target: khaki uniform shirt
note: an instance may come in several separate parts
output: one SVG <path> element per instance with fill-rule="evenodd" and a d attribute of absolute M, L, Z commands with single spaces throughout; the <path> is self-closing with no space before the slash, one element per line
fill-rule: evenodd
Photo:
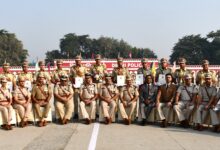
<path fill-rule="evenodd" d="M 52 95 L 52 91 L 51 87 L 46 84 L 47 85 L 38 86 L 40 85 L 34 85 L 33 89 L 32 90 L 32 95 L 35 95 L 35 98 L 38 100 L 46 100 L 51 93 Z"/>
<path fill-rule="evenodd" d="M 18 98 L 16 99 L 19 101 L 24 101 L 25 100 L 26 102 L 26 97 L 30 98 L 31 94 L 27 89 L 28 88 L 24 88 L 18 87 L 14 90 L 13 95 L 13 96 Z"/>
<path fill-rule="evenodd" d="M 158 82 L 159 76 L 161 74 L 166 75 L 168 73 L 172 73 L 172 72 L 171 68 L 161 69 L 163 68 L 157 68 L 156 71 L 156 82 Z"/>
<path fill-rule="evenodd" d="M 174 72 L 174 76 L 176 80 L 176 81 L 179 85 L 183 85 L 185 81 L 184 78 L 185 75 L 187 74 L 191 74 L 191 71 L 187 69 L 176 69 L 175 74 Z"/>
<path fill-rule="evenodd" d="M 60 85 L 56 85 L 54 89 L 54 94 L 56 94 L 62 97 L 67 97 L 72 94 L 73 94 L 73 89 L 71 85 L 62 86 L 59 84 Z"/>
<path fill-rule="evenodd" d="M 203 72 L 205 71 L 201 70 L 197 73 L 196 78 L 196 83 L 200 85 L 204 85 L 205 79 L 205 75 L 206 73 L 210 73 L 212 77 L 212 80 L 215 85 L 216 81 L 216 75 L 214 71 L 207 70 L 209 71 L 207 72 Z"/>
<path fill-rule="evenodd" d="M 138 74 L 143 74 L 145 78 L 146 75 L 150 75 L 151 74 L 151 70 L 150 69 L 146 69 L 142 67 L 140 68 L 138 68 L 137 73 Z"/>
<path fill-rule="evenodd" d="M 60 70 L 56 69 L 54 72 L 53 70 L 52 77 L 53 81 L 58 82 L 56 81 L 60 81 L 61 74 L 62 75 L 67 75 L 67 71 L 66 71 L 62 69 L 58 69 Z"/>
<path fill-rule="evenodd" d="M 183 86 L 185 85 L 179 86 L 179 87 L 177 91 L 177 93 L 181 94 L 180 95 L 180 99 L 178 100 L 183 101 L 191 101 L 193 97 L 193 94 L 197 94 L 198 93 L 198 89 L 197 89 L 196 85 L 192 84 L 189 86 Z"/>
<path fill-rule="evenodd" d="M 83 79 L 85 75 L 88 71 L 88 69 L 86 67 L 82 66 L 77 66 L 75 65 L 71 67 L 70 70 L 70 75 L 72 78 L 79 77 L 83 77 Z"/>
<path fill-rule="evenodd" d="M 19 78 L 20 77 L 24 77 L 25 79 L 25 80 L 33 82 L 33 77 L 32 73 L 28 72 L 29 73 L 21 72 L 18 77 Z"/>
<path fill-rule="evenodd" d="M 39 71 L 35 74 L 34 79 L 36 82 L 37 78 L 37 77 L 39 73 L 43 73 L 45 77 L 46 81 L 50 82 L 51 81 L 51 77 L 49 73 L 45 71 Z"/>
<path fill-rule="evenodd" d="M 127 68 L 126 67 L 118 68 L 120 67 L 115 67 L 112 72 L 112 75 L 114 79 L 113 79 L 115 83 L 117 81 L 117 77 L 118 75 L 122 75 L 125 76 L 125 77 L 130 75 L 130 74 Z"/>
<path fill-rule="evenodd" d="M 83 98 L 87 99 L 91 99 L 92 98 L 97 94 L 98 94 L 98 92 L 96 84 L 92 83 L 93 84 L 87 85 L 83 84 L 80 89 L 80 96 L 81 94 Z"/>
<path fill-rule="evenodd" d="M 8 101 L 7 98 L 9 99 L 12 98 L 12 95 L 8 89 L 3 89 L 2 87 L 0 92 L 0 101 Z M 1 91 L 3 91 L 1 92 Z M 2 93 L 3 92 L 3 93 Z"/>
<path fill-rule="evenodd" d="M 125 87 L 124 85 L 120 92 L 120 95 L 124 102 L 125 101 L 130 102 L 131 100 L 137 96 L 139 96 L 138 88 L 135 86 L 128 87 L 126 84 Z"/>
<path fill-rule="evenodd" d="M 217 95 L 217 91 L 216 87 L 212 86 L 208 87 L 204 85 L 205 86 L 200 86 L 198 95 L 202 98 L 202 102 L 209 102 L 210 98 L 216 96 Z M 206 91 L 207 89 L 207 93 Z"/>
<path fill-rule="evenodd" d="M 10 73 L 2 73 L 0 76 L 3 77 L 1 76 L 5 76 L 8 82 L 15 82 L 16 79 L 14 75 Z"/>
<path fill-rule="evenodd" d="M 94 64 L 91 69 L 91 75 L 92 73 L 94 80 L 95 78 L 95 83 L 102 83 L 104 75 L 106 72 L 106 65 L 104 64 L 98 65 Z"/>
<path fill-rule="evenodd" d="M 119 93 L 117 86 L 113 84 L 109 84 L 111 85 L 102 85 L 99 92 L 100 95 L 106 98 L 111 98 L 115 96 L 115 95 Z"/>

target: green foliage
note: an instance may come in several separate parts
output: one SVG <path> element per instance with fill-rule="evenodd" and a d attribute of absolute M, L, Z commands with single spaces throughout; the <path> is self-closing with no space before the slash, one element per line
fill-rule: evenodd
<path fill-rule="evenodd" d="M 151 58 L 157 58 L 156 54 L 151 50 L 146 48 L 144 49 L 133 47 L 123 40 L 118 40 L 113 38 L 101 36 L 101 37 L 97 39 L 93 39 L 88 36 L 90 35 L 81 35 L 79 36 L 73 33 L 69 33 L 64 36 L 60 41 L 60 52 L 59 50 L 55 50 L 49 51 L 46 53 L 46 62 L 52 62 L 54 58 L 55 59 L 61 59 L 59 58 L 68 59 L 74 59 L 76 55 L 82 54 L 81 55 L 82 57 L 87 59 L 91 58 L 96 54 L 101 54 L 103 58 L 117 58 L 120 54 L 120 56 L 125 58 L 129 58 L 129 54 L 131 51 L 132 55 L 132 58 L 140 58 L 144 57 Z"/>
<path fill-rule="evenodd" d="M 12 65 L 16 65 L 14 66 L 21 65 L 21 63 L 26 59 L 28 55 L 28 51 L 25 49 L 23 49 L 23 46 L 22 42 L 17 39 L 15 34 L 9 32 L 5 30 L 0 30 L 0 64 L 1 66 L 4 62 L 5 61 L 9 62 Z"/>

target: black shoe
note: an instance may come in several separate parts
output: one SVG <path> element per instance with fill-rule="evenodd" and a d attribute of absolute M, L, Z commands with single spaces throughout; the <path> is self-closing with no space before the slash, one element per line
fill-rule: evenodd
<path fill-rule="evenodd" d="M 78 114 L 75 114 L 73 118 L 75 119 L 79 119 L 79 118 Z"/>
<path fill-rule="evenodd" d="M 146 124 L 146 119 L 143 119 L 141 123 L 142 126 L 145 126 Z"/>

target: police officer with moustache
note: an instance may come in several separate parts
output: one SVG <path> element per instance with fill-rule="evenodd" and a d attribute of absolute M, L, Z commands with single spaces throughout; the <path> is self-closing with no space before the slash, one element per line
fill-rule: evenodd
<path fill-rule="evenodd" d="M 214 86 L 217 82 L 216 73 L 214 71 L 210 70 L 209 69 L 209 61 L 207 60 L 203 60 L 202 63 L 202 70 L 199 71 L 196 76 L 196 84 L 199 85 L 203 85 L 205 81 L 205 74 L 209 73 L 207 74 L 211 75 L 212 83 Z"/>
<path fill-rule="evenodd" d="M 73 84 L 75 84 L 76 81 L 74 80 L 78 77 L 83 78 L 83 80 L 84 80 L 86 72 L 87 74 L 88 72 L 88 67 L 87 69 L 84 65 L 83 67 L 81 60 L 82 61 L 81 55 L 80 57 L 79 55 L 75 57 L 75 65 L 73 65 L 70 69 L 70 79 Z M 79 94 L 80 87 L 74 87 L 74 116 L 75 114 L 74 118 L 78 118 L 78 108 L 80 99 Z"/>
<path fill-rule="evenodd" d="M 90 73 L 86 73 L 85 76 L 85 83 L 81 86 L 80 91 L 80 101 L 81 99 L 79 106 L 80 106 L 80 110 L 83 118 L 86 122 L 86 124 L 90 124 L 94 119 L 95 121 L 96 107 L 96 100 L 98 96 L 98 92 L 96 84 L 95 85 L 92 81 L 92 75 Z M 90 107 L 91 111 L 89 112 L 87 112 L 86 107 Z"/>
<path fill-rule="evenodd" d="M 120 91 L 120 97 L 119 108 L 122 118 L 123 118 L 126 125 L 130 125 L 131 123 L 131 118 L 135 110 L 137 102 L 137 100 L 139 96 L 138 88 L 132 84 L 132 78 L 129 76 L 127 76 L 126 79 L 126 85 L 122 87 L 122 89 Z"/>
<path fill-rule="evenodd" d="M 175 70 L 177 71 L 174 72 L 174 77 L 176 81 L 177 85 L 184 85 L 185 78 L 184 80 L 185 75 L 190 74 L 191 74 L 191 71 L 187 69 L 186 68 L 186 59 L 184 58 L 180 58 L 179 57 L 178 62 L 180 68 Z"/>
<path fill-rule="evenodd" d="M 6 84 L 7 86 L 7 78 L 4 76 L 2 76 L 1 79 L 0 96 L 0 112 L 2 113 L 3 125 L 1 127 L 6 130 L 12 130 L 12 127 L 10 123 L 12 118 L 12 109 L 13 109 L 11 105 L 12 103 L 12 96 L 9 90 L 8 91 Z"/>
<path fill-rule="evenodd" d="M 140 86 L 139 91 L 140 95 L 139 96 L 140 104 L 140 108 L 142 120 L 142 125 L 145 125 L 146 123 L 146 121 L 149 116 L 151 112 L 151 111 L 155 106 L 156 97 L 158 88 L 154 83 L 153 85 L 153 79 L 152 75 L 148 74 L 150 75 L 146 75 L 145 79 L 145 83 L 144 84 Z"/>
<path fill-rule="evenodd" d="M 143 58 L 141 62 L 142 62 L 142 66 L 143 67 L 139 68 L 138 67 L 137 74 L 143 74 L 144 77 L 147 75 L 151 74 L 151 70 L 150 70 L 147 62 L 148 62 L 147 58 Z"/>
<path fill-rule="evenodd" d="M 198 96 L 198 100 L 196 114 L 196 123 L 197 125 L 195 129 L 201 131 L 204 129 L 203 124 L 205 120 L 202 117 L 202 115 L 207 116 L 208 111 L 210 113 L 212 125 L 214 126 L 214 130 L 215 132 L 219 131 L 220 126 L 218 117 L 216 113 L 213 109 L 214 105 L 213 104 L 215 100 L 217 92 L 217 91 L 216 87 L 212 85 L 212 74 L 207 73 L 206 75 L 205 73 L 205 82 L 203 86 L 200 86 Z"/>
<path fill-rule="evenodd" d="M 12 92 L 12 89 L 13 91 L 16 87 L 16 80 L 15 76 L 11 73 L 10 72 L 9 68 L 10 70 L 10 64 L 6 62 L 3 64 L 3 71 L 0 76 L 5 77 L 6 77 L 7 82 L 11 82 L 10 92 Z"/>
<path fill-rule="evenodd" d="M 36 111 L 37 114 L 40 119 L 40 122 L 39 120 L 38 125 L 39 127 L 46 126 L 47 124 L 46 118 L 47 118 L 49 111 L 51 107 L 50 101 L 52 96 L 52 89 L 49 85 L 44 82 L 45 80 L 45 74 L 43 73 L 39 73 L 37 77 L 36 85 L 33 86 L 32 92 L 31 96 L 33 101 L 33 106 Z M 44 107 L 45 108 L 43 112 L 41 111 L 40 107 Z"/>
<path fill-rule="evenodd" d="M 34 82 L 33 80 L 34 84 L 36 83 L 38 79 L 38 75 L 41 74 L 44 76 L 44 81 L 42 81 L 46 83 L 44 84 L 50 84 L 51 82 L 51 77 L 49 73 L 45 70 L 45 63 L 43 61 L 39 61 L 38 64 L 38 65 L 40 69 L 40 70 L 35 73 L 34 78 Z"/>
<path fill-rule="evenodd" d="M 60 76 L 60 83 L 55 86 L 54 91 L 55 103 L 54 103 L 57 113 L 59 117 L 59 120 L 61 124 L 67 124 L 71 118 L 72 116 L 74 105 L 72 100 L 73 96 L 73 92 L 72 85 L 68 84 L 68 76 L 65 74 L 61 75 Z"/>
<path fill-rule="evenodd" d="M 61 75 L 67 75 L 68 74 L 67 71 L 63 70 L 62 65 L 63 65 L 63 61 L 61 60 L 57 60 L 56 62 L 57 68 L 54 72 L 53 70 L 51 81 L 52 81 L 52 83 L 56 84 L 60 82 L 60 79 Z"/>
<path fill-rule="evenodd" d="M 112 76 L 110 74 L 106 74 L 105 77 L 105 84 L 102 85 L 99 92 L 99 96 L 101 101 L 101 108 L 103 111 L 103 115 L 105 118 L 105 123 L 108 124 L 112 122 L 112 119 L 115 114 L 117 105 L 117 99 L 119 95 L 119 92 L 116 85 L 112 83 Z M 110 110 L 108 110 L 108 105 L 110 108 Z"/>
<path fill-rule="evenodd" d="M 31 112 L 32 108 L 31 98 L 31 94 L 25 86 L 25 78 L 24 76 L 20 76 L 18 79 L 18 85 L 16 89 L 14 90 L 13 95 L 13 101 L 14 99 L 13 107 L 17 110 L 20 117 L 21 118 L 20 127 L 22 127 L 22 128 L 28 125 L 28 118 Z"/>
<path fill-rule="evenodd" d="M 112 72 L 113 80 L 114 83 L 117 83 L 117 76 L 120 75 L 124 76 L 125 77 L 130 75 L 129 71 L 128 71 L 127 67 L 124 67 L 123 64 L 123 58 L 121 57 L 120 56 L 117 60 L 117 64 L 118 66 L 114 68 Z"/>
<path fill-rule="evenodd" d="M 166 74 L 170 73 L 169 74 L 171 73 L 172 75 L 172 69 L 168 67 L 168 63 L 167 59 L 163 58 L 160 60 L 160 65 L 161 65 L 160 67 L 156 69 L 156 74 L 155 81 L 159 83 L 159 85 L 165 84 L 166 82 L 166 76 L 165 78 Z"/>
<path fill-rule="evenodd" d="M 196 86 L 192 82 L 192 75 L 190 74 L 186 74 L 184 78 L 184 85 L 179 86 L 179 87 L 176 94 L 174 107 L 173 108 L 176 113 L 178 118 L 180 122 L 182 127 L 186 128 L 189 127 L 189 118 L 192 113 L 193 110 L 196 102 L 196 95 L 198 94 L 198 90 Z M 184 113 L 184 109 L 185 111 L 187 113 Z"/>

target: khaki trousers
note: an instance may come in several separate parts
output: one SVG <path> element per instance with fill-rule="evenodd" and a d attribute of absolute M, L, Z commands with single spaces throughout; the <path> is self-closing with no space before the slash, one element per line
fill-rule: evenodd
<path fill-rule="evenodd" d="M 82 115 L 82 118 L 85 119 L 95 119 L 96 111 L 96 101 L 92 101 L 89 105 L 84 105 L 86 104 L 82 101 L 81 100 L 79 107 L 80 105 L 80 111 Z M 87 112 L 86 106 L 88 108 L 89 106 L 89 110 Z"/>
<path fill-rule="evenodd" d="M 36 111 L 37 115 L 40 119 L 41 120 L 46 119 L 48 117 L 48 113 L 49 113 L 51 107 L 50 103 L 45 104 L 47 105 L 41 106 L 39 104 L 35 103 L 33 105 Z M 44 107 L 45 108 L 43 112 L 41 112 L 40 107 Z"/>
<path fill-rule="evenodd" d="M 27 107 L 25 107 L 19 104 L 15 104 L 13 105 L 14 109 L 16 109 L 18 113 L 20 118 L 25 121 L 27 121 L 29 115 L 30 115 L 32 109 L 32 105 L 30 102 Z"/>
<path fill-rule="evenodd" d="M 189 103 L 191 102 L 187 101 L 181 101 L 177 104 L 179 105 L 174 105 L 174 106 L 173 108 L 176 113 L 179 120 L 179 121 L 188 120 L 189 120 L 189 116 L 190 116 L 194 108 L 194 105 L 189 106 Z"/>
<path fill-rule="evenodd" d="M 78 114 L 79 110 L 78 109 L 80 101 L 79 93 L 79 89 L 77 88 L 74 89 L 74 94 L 73 98 L 74 106 L 73 104 L 74 108 L 73 110 L 74 114 L 74 115 Z"/>
<path fill-rule="evenodd" d="M 207 115 L 208 115 L 208 111 L 210 114 L 212 125 L 219 125 L 219 120 L 216 112 L 211 109 L 207 110 L 206 112 L 205 107 L 205 105 L 208 103 L 204 103 L 200 105 L 199 106 L 196 112 L 196 123 L 201 124 L 203 124 Z"/>
<path fill-rule="evenodd" d="M 168 122 L 170 119 L 171 107 L 168 107 L 166 103 L 159 103 L 159 107 L 157 109 L 158 115 L 160 120 L 162 120 L 166 119 Z"/>
<path fill-rule="evenodd" d="M 12 106 L 7 107 L 3 106 L 0 105 L 0 111 L 2 114 L 2 118 L 3 124 L 10 124 L 10 122 L 12 119 L 12 108 L 13 110 Z"/>
<path fill-rule="evenodd" d="M 57 100 L 55 100 L 55 108 L 60 119 L 65 119 L 63 118 L 70 120 L 72 116 L 73 112 L 74 105 L 72 100 L 71 99 L 66 102 L 61 102 Z"/>
<path fill-rule="evenodd" d="M 137 102 L 136 101 L 132 101 L 130 105 L 129 106 L 125 108 L 122 102 L 119 102 L 119 108 L 121 115 L 123 119 L 131 119 L 134 112 L 135 111 Z"/>
<path fill-rule="evenodd" d="M 110 118 L 114 118 L 116 110 L 116 106 L 117 106 L 115 101 L 113 99 L 109 105 L 110 109 L 108 109 L 108 103 L 104 101 L 101 101 L 101 108 L 103 111 L 103 116 L 106 117 Z"/>

